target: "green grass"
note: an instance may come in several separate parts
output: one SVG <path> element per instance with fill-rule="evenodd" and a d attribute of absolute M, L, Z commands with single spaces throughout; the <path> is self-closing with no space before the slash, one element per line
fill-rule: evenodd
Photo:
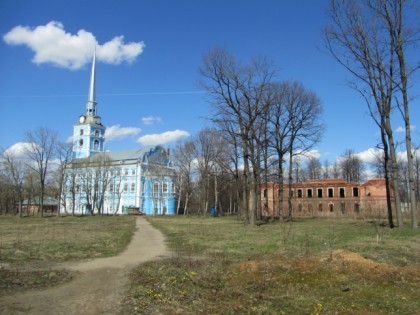
<path fill-rule="evenodd" d="M 124 250 L 130 240 L 135 228 L 135 218 L 126 216 L 122 217 L 101 216 L 87 217 L 50 217 L 46 218 L 30 217 L 16 217 L 2 216 L 0 220 L 0 261 L 4 263 L 59 262 L 92 258 L 113 256 Z"/>
<path fill-rule="evenodd" d="M 234 218 L 168 217 L 154 217 L 147 219 L 168 236 L 169 245 L 174 252 L 172 259 L 148 263 L 141 266 L 132 272 L 132 287 L 127 302 L 127 312 L 145 314 L 153 313 L 212 314 L 419 314 L 420 278 L 420 231 L 381 228 L 381 240 L 378 245 L 376 229 L 367 221 L 318 219 L 312 220 L 301 220 L 287 223 L 277 222 L 258 227 L 246 225 Z"/>

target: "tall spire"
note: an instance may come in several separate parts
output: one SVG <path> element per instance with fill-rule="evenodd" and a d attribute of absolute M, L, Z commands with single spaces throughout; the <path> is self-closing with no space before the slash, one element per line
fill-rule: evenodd
<path fill-rule="evenodd" d="M 95 48 L 93 58 L 91 76 L 90 84 L 89 93 L 86 111 L 87 116 L 96 116 L 96 104 L 97 104 L 95 99 L 96 97 L 95 84 L 95 78 L 96 56 L 96 46 Z"/>

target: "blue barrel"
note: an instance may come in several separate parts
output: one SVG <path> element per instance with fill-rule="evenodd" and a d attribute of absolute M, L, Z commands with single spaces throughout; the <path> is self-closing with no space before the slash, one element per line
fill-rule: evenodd
<path fill-rule="evenodd" d="M 215 208 L 213 206 L 211 209 L 211 216 L 214 217 L 216 216 Z"/>

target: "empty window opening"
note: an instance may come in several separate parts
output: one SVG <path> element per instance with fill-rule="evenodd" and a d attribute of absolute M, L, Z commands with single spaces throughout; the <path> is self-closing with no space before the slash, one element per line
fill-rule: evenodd
<path fill-rule="evenodd" d="M 97 136 L 97 138 L 100 134 L 99 130 L 96 130 L 95 132 L 95 136 Z"/>
<path fill-rule="evenodd" d="M 80 139 L 79 142 L 79 146 L 82 147 L 83 145 L 83 139 Z"/>
<path fill-rule="evenodd" d="M 318 198 L 322 198 L 323 196 L 323 189 L 322 188 L 318 188 L 317 190 L 317 194 Z"/>
<path fill-rule="evenodd" d="M 99 148 L 99 142 L 100 141 L 96 140 L 94 142 L 94 150 L 98 150 Z"/>
<path fill-rule="evenodd" d="M 303 194 L 302 189 L 299 189 L 297 190 L 298 198 L 302 198 Z"/>
<path fill-rule="evenodd" d="M 340 188 L 339 191 L 340 198 L 344 198 L 345 196 L 345 188 Z"/>
<path fill-rule="evenodd" d="M 267 199 L 267 189 L 264 189 L 263 195 L 265 199 L 266 197 Z"/>
<path fill-rule="evenodd" d="M 329 211 L 332 212 L 334 211 L 334 205 L 333 204 L 329 204 Z"/>
<path fill-rule="evenodd" d="M 357 187 L 353 187 L 353 197 L 358 197 L 359 195 L 359 189 Z"/>
<path fill-rule="evenodd" d="M 307 189 L 307 196 L 308 198 L 312 198 L 313 196 L 312 189 Z"/>
<path fill-rule="evenodd" d="M 321 203 L 319 203 L 318 208 L 319 212 L 322 212 L 323 210 L 323 204 Z"/>
<path fill-rule="evenodd" d="M 328 197 L 330 198 L 334 197 L 334 189 L 332 188 L 328 188 Z"/>
<path fill-rule="evenodd" d="M 82 129 L 80 129 L 80 135 L 83 135 L 84 134 L 84 130 Z"/>

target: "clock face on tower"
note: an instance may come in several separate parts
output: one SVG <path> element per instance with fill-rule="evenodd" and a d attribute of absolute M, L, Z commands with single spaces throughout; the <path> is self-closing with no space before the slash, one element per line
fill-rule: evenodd
<path fill-rule="evenodd" d="M 86 117 L 82 115 L 82 116 L 79 117 L 79 121 L 80 123 L 84 123 L 86 118 Z"/>

